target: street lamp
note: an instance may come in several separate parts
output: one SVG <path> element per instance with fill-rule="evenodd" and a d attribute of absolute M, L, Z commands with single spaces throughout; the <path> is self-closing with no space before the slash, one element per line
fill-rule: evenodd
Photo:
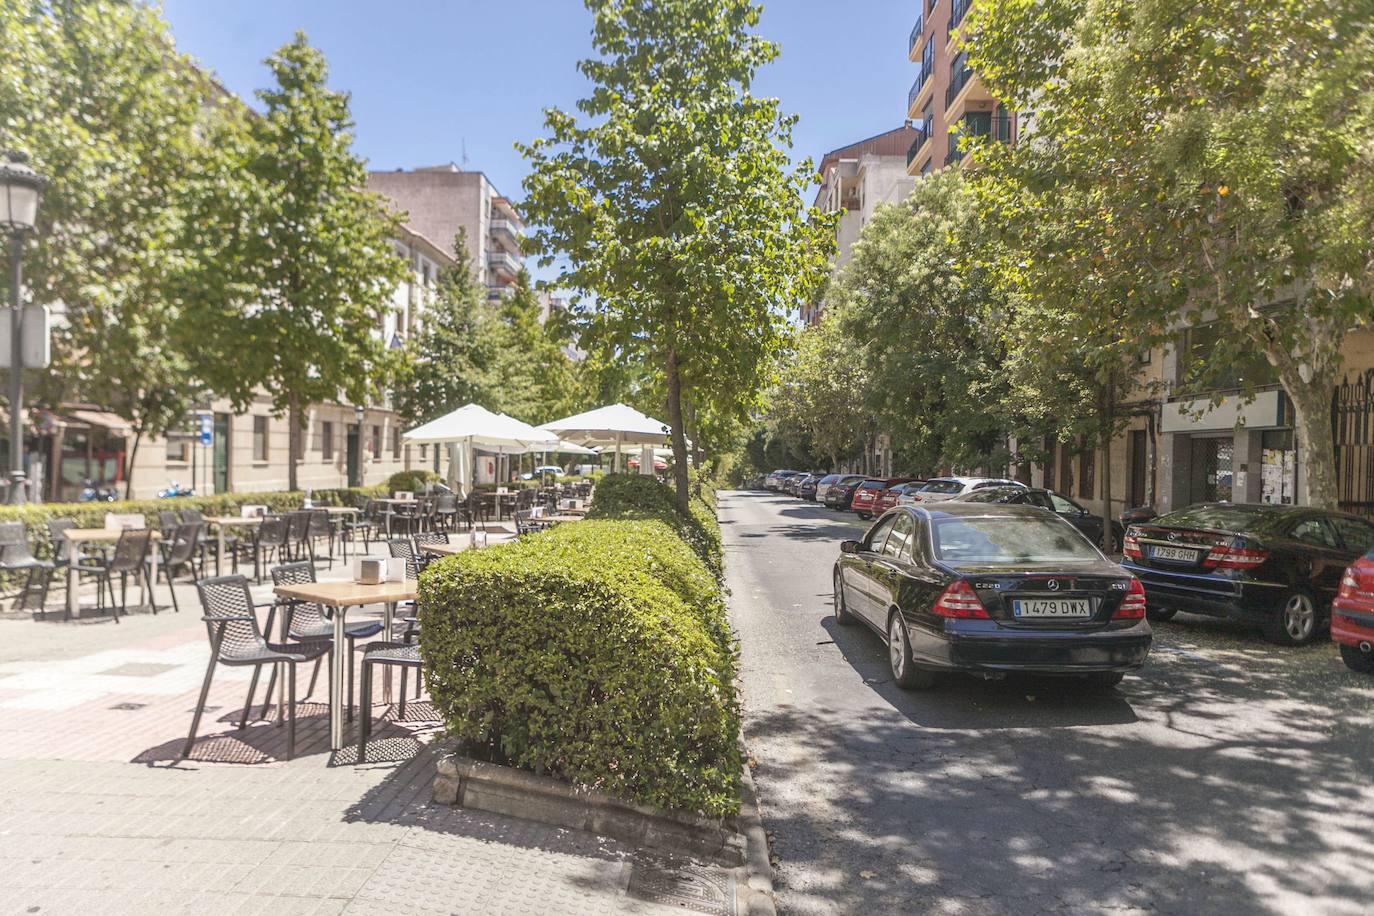
<path fill-rule="evenodd" d="M 11 244 L 11 346 L 9 380 L 10 440 L 10 503 L 26 502 L 26 476 L 23 464 L 22 381 L 22 353 L 23 311 L 21 303 L 21 255 L 25 235 L 34 229 L 43 188 L 46 183 L 27 163 L 27 156 L 17 152 L 0 153 L 0 229 L 9 231 Z"/>

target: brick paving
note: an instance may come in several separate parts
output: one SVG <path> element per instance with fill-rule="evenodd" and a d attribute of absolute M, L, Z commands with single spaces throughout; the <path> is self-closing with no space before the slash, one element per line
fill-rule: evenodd
<path fill-rule="evenodd" d="M 357 764 L 355 747 L 329 753 L 326 678 L 322 671 L 313 696 L 298 708 L 296 758 L 284 761 L 286 728 L 275 725 L 275 707 L 262 719 L 263 683 L 245 729 L 237 728 L 251 670 L 218 667 L 198 740 L 188 761 L 178 760 L 209 652 L 192 587 L 178 586 L 183 612 L 129 615 L 118 626 L 108 621 L 42 622 L 11 614 L 0 620 L 0 913 L 482 913 L 681 913 L 685 910 L 628 895 L 631 873 L 649 860 L 614 840 L 429 802 L 438 723 L 428 701 L 408 702 L 404 721 L 378 704 L 366 764 Z M 298 690 L 303 695 L 311 668 L 302 665 Z M 718 874 L 729 885 L 737 876 Z"/>

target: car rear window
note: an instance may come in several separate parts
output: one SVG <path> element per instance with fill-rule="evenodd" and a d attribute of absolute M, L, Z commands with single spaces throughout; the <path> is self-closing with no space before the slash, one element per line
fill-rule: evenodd
<path fill-rule="evenodd" d="M 860 489 L 880 490 L 885 488 L 886 486 L 885 482 L 880 480 L 866 480 L 860 485 Z"/>
<path fill-rule="evenodd" d="M 947 480 L 936 480 L 927 482 L 921 489 L 921 492 L 927 492 L 945 494 L 957 494 L 961 492 L 963 488 L 963 484 L 957 481 Z"/>
<path fill-rule="evenodd" d="M 1231 531 L 1244 531 L 1259 530 L 1271 527 L 1276 519 L 1276 514 L 1266 508 L 1229 505 L 1198 505 L 1184 508 L 1150 520 L 1147 524 L 1167 527 L 1204 528 Z"/>
<path fill-rule="evenodd" d="M 936 559 L 956 565 L 1000 565 L 1039 564 L 1100 559 L 1101 555 L 1071 525 L 1055 516 L 1004 516 L 949 518 L 935 519 L 932 528 L 932 546 Z"/>
<path fill-rule="evenodd" d="M 1002 486 L 1003 487 L 992 487 L 975 490 L 961 496 L 959 500 L 963 502 L 986 503 L 992 503 L 1011 502 L 1017 496 L 1025 492 L 1024 490 Z"/>
<path fill-rule="evenodd" d="M 839 475 L 831 474 L 823 477 L 817 482 L 820 484 L 830 484 L 839 479 Z"/>

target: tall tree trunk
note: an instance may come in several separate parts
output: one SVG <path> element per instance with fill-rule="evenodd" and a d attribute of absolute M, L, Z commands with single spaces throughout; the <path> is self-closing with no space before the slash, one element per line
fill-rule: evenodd
<path fill-rule="evenodd" d="M 683 424 L 683 404 L 681 380 L 676 349 L 669 346 L 666 357 L 665 366 L 667 385 L 667 406 L 668 418 L 671 429 L 671 440 L 674 458 L 674 475 L 677 509 L 685 517 L 689 512 L 688 452 Z"/>
<path fill-rule="evenodd" d="M 1337 509 L 1339 496 L 1336 476 L 1331 404 L 1335 383 L 1334 372 L 1314 373 L 1306 383 L 1300 377 L 1288 378 L 1289 373 L 1281 372 L 1280 377 L 1293 405 L 1300 460 L 1304 462 L 1304 480 L 1307 503 L 1318 508 Z"/>
<path fill-rule="evenodd" d="M 288 396 L 288 490 L 293 492 L 298 490 L 298 468 L 300 441 L 299 432 L 301 421 L 301 414 L 298 394 L 293 391 Z M 359 440 L 359 463 L 362 463 L 363 430 L 360 423 L 358 436 Z"/>
<path fill-rule="evenodd" d="M 1115 407 L 1113 394 L 1115 390 L 1114 376 L 1109 374 L 1109 381 L 1101 398 L 1100 427 L 1099 435 L 1101 444 L 1102 466 L 1102 494 L 1104 527 L 1103 536 L 1106 550 L 1110 552 L 1115 549 L 1112 504 L 1112 473 L 1111 448 L 1115 424 Z"/>
<path fill-rule="evenodd" d="M 125 500 L 132 499 L 132 485 L 136 458 L 143 434 L 142 429 L 140 428 L 135 431 L 132 446 L 126 456 L 124 469 L 125 487 Z"/>

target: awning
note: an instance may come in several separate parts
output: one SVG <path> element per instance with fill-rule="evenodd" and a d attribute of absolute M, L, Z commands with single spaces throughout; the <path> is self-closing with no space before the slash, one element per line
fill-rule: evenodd
<path fill-rule="evenodd" d="M 124 418 L 112 413 L 88 409 L 68 409 L 62 411 L 62 416 L 83 425 L 105 428 L 110 432 L 120 435 L 128 435 L 131 430 L 129 423 Z"/>

